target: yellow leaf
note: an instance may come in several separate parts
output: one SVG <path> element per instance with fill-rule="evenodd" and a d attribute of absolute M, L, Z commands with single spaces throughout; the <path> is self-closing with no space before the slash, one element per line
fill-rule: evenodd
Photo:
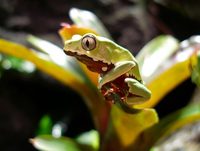
<path fill-rule="evenodd" d="M 200 120 L 200 105 L 196 104 L 194 105 L 186 106 L 186 107 L 177 111 L 176 112 L 169 115 L 163 119 L 158 123 L 146 130 L 142 133 L 134 143 L 133 145 L 135 150 L 142 151 L 149 151 L 149 150 L 158 140 L 163 138 L 164 137 L 169 135 L 178 129 L 181 128 L 186 125 L 196 121 Z M 142 141 L 142 145 L 140 145 L 141 143 Z"/>
<path fill-rule="evenodd" d="M 78 87 L 82 86 L 82 83 L 84 83 L 83 79 L 82 79 L 71 72 L 62 69 L 62 68 L 47 60 L 42 58 L 43 57 L 39 57 L 36 52 L 21 45 L 11 42 L 1 39 L 0 40 L 0 52 L 17 57 L 23 59 L 30 61 L 35 64 L 38 68 L 59 80 L 60 81 L 71 87 L 76 90 L 81 88 Z"/>
<path fill-rule="evenodd" d="M 139 105 L 136 106 L 139 108 L 146 108 L 153 107 L 166 95 L 173 89 L 178 85 L 187 79 L 191 76 L 191 71 L 190 67 L 191 65 L 191 61 L 192 59 L 195 63 L 197 58 L 196 55 L 193 55 L 186 60 L 182 62 L 179 62 L 175 64 L 165 71 L 155 78 L 147 85 L 150 90 L 151 90 L 152 94 L 152 96 L 150 100 L 143 104 Z"/>
<path fill-rule="evenodd" d="M 65 24 L 59 31 L 59 35 L 60 35 L 63 41 L 63 42 L 67 40 L 72 38 L 72 36 L 76 34 L 83 35 L 87 33 L 92 33 L 97 35 L 97 34 L 94 30 L 87 28 L 74 25 Z"/>
<path fill-rule="evenodd" d="M 191 116 L 177 121 L 171 125 L 169 127 L 164 133 L 163 136 L 166 136 L 170 134 L 180 128 L 188 124 L 191 124 L 192 123 L 200 120 L 200 114 L 199 113 Z"/>
<path fill-rule="evenodd" d="M 155 110 L 153 109 L 145 109 L 136 111 L 136 113 L 130 114 L 125 112 L 119 108 L 115 105 L 112 108 L 111 112 L 111 116 L 109 126 L 106 137 L 106 142 L 104 142 L 103 146 L 104 150 L 110 149 L 111 150 L 125 150 L 125 148 L 130 147 L 135 141 L 142 132 L 158 122 L 158 117 Z"/>
<path fill-rule="evenodd" d="M 117 134 L 123 145 L 123 146 L 127 147 L 129 145 L 133 142 L 134 142 L 141 132 L 158 122 L 158 118 L 156 113 L 154 109 L 144 109 L 140 111 L 138 111 L 138 113 L 133 114 L 129 114 L 119 109 L 120 108 L 113 107 L 111 114 L 112 118 L 113 117 L 111 122 L 113 123 L 113 127 L 116 131 Z"/>
<path fill-rule="evenodd" d="M 23 59 L 27 60 L 33 63 L 37 66 L 37 68 L 50 75 L 59 81 L 72 88 L 84 97 L 84 99 L 94 118 L 94 122 L 97 129 L 101 132 L 105 130 L 105 125 L 102 124 L 108 114 L 109 110 L 107 105 L 106 105 L 104 100 L 101 95 L 95 87 L 83 80 L 85 80 L 85 79 L 68 69 L 68 70 L 61 67 L 48 60 L 44 59 L 37 54 L 37 53 L 30 49 L 19 44 L 14 43 L 3 39 L 0 39 L 0 52 L 17 57 Z"/>

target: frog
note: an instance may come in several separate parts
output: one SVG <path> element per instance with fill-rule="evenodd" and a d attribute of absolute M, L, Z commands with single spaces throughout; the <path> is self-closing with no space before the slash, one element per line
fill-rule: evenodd
<path fill-rule="evenodd" d="M 120 98 L 121 102 L 128 107 L 132 108 L 135 105 L 143 103 L 150 99 L 151 95 L 151 91 L 146 87 L 142 79 L 139 68 L 138 63 L 136 59 L 129 50 L 119 45 L 113 41 L 105 37 L 94 35 L 96 34 L 88 33 L 84 35 L 75 35 L 70 39 L 65 41 L 63 50 L 66 54 L 74 57 L 87 66 L 90 71 L 95 72 L 99 74 L 98 88 L 100 89 L 106 100 L 110 100 L 115 104 L 115 99 L 112 94 L 117 94 Z"/>

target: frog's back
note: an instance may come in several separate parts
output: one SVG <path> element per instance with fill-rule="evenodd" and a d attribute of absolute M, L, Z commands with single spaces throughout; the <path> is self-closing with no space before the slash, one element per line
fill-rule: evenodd
<path fill-rule="evenodd" d="M 111 55 L 112 59 L 116 61 L 116 62 L 123 61 L 134 61 L 137 65 L 137 62 L 134 56 L 132 55 L 130 51 L 116 44 L 114 48 L 112 50 L 113 52 L 112 53 L 113 55 Z M 117 55 L 114 55 L 115 53 Z"/>
<path fill-rule="evenodd" d="M 101 46 L 100 45 L 100 50 L 106 51 L 108 52 L 105 52 L 105 54 L 110 56 L 109 57 L 112 61 L 112 63 L 116 63 L 122 61 L 132 61 L 136 62 L 136 60 L 132 54 L 131 55 L 130 51 L 121 46 L 110 40 L 104 37 L 102 37 L 98 36 L 98 39 Z M 104 56 L 107 58 L 109 56 Z"/>

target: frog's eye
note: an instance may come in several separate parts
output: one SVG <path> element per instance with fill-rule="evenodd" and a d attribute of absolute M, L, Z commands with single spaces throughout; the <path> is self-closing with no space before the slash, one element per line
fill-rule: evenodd
<path fill-rule="evenodd" d="M 87 51 L 90 51 L 96 48 L 96 38 L 92 35 L 87 35 L 83 37 L 81 42 L 82 46 L 83 49 Z"/>

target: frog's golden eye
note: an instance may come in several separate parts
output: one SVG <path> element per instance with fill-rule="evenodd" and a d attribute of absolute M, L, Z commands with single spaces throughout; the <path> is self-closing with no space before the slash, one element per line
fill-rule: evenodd
<path fill-rule="evenodd" d="M 83 37 L 81 43 L 83 49 L 87 51 L 90 51 L 96 48 L 96 38 L 92 35 L 87 35 Z"/>

